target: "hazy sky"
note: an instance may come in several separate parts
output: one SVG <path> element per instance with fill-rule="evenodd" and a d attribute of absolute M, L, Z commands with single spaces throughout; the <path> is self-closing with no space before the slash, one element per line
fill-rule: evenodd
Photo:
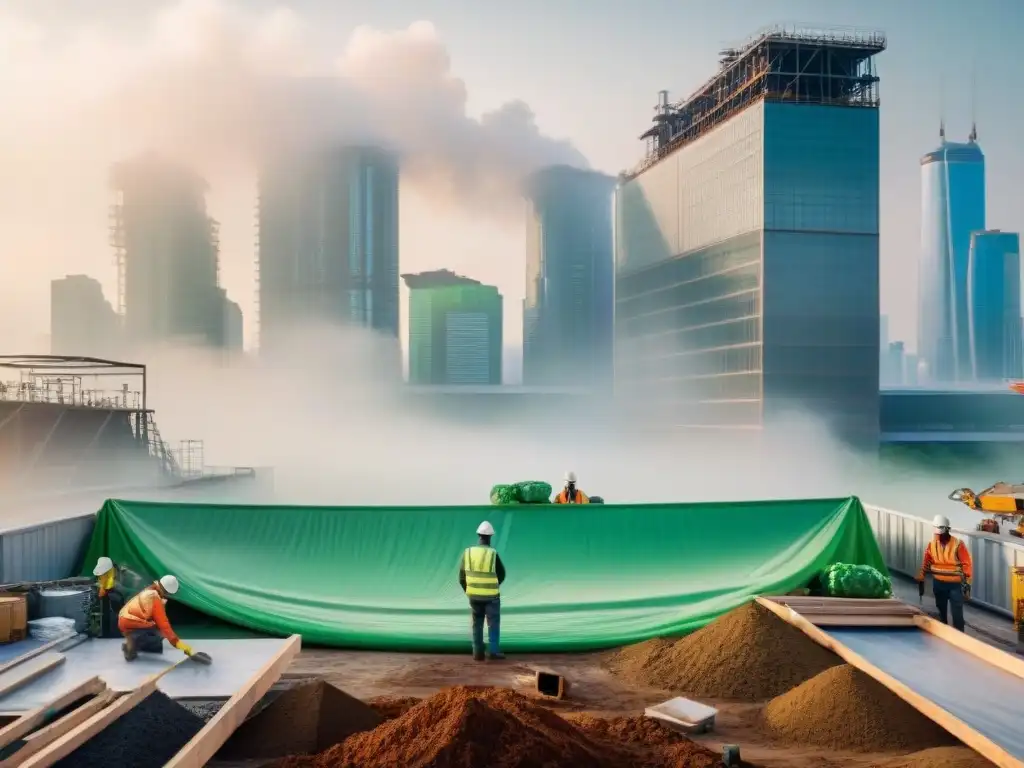
<path fill-rule="evenodd" d="M 149 131 L 186 144 L 209 132 L 239 130 L 235 81 L 219 72 L 306 73 L 332 66 L 358 86 L 379 88 L 394 98 L 359 102 L 372 119 L 386 120 L 396 143 L 424 158 L 420 186 L 402 190 L 401 271 L 448 267 L 499 286 L 506 297 L 506 339 L 520 339 L 524 246 L 521 210 L 492 193 L 514 169 L 572 152 L 560 140 L 569 140 L 594 168 L 614 173 L 637 162 L 659 88 L 682 98 L 714 72 L 718 49 L 775 22 L 879 28 L 888 33 L 889 49 L 877 59 L 882 99 L 882 311 L 890 315 L 891 336 L 913 342 L 916 332 L 916 265 L 919 247 L 919 156 L 934 145 L 943 101 L 949 138 L 962 139 L 970 129 L 973 79 L 980 142 L 988 159 L 988 226 L 1010 230 L 1024 229 L 1024 145 L 1019 138 L 1024 119 L 1024 87 L 1019 68 L 1024 12 L 1021 0 L 863 0 L 857 3 L 815 0 L 636 0 L 525 0 L 512 4 L 459 0 L 308 0 L 286 3 L 217 0 L 6 0 L 0 8 L 0 334 L 5 346 L 32 343 L 48 330 L 48 279 L 68 273 L 92 273 L 113 299 L 115 280 L 107 233 L 106 165 L 137 147 Z M 210 212 L 221 221 L 223 283 L 252 324 L 254 228 L 251 177 L 228 161 L 211 171 Z M 203 78 L 167 84 L 177 65 L 203 58 Z M 539 135 L 521 107 L 507 109 L 475 126 L 465 122 L 461 109 L 474 120 L 519 99 L 533 109 Z M 161 78 L 170 96 L 147 100 L 138 92 L 152 78 Z M 439 174 L 434 164 L 452 161 L 463 148 L 468 153 L 455 173 Z M 365 29 L 349 44 L 356 27 L 406 32 L 383 38 Z M 492 163 L 480 159 L 485 152 L 501 156 Z M 114 89 L 118 97 L 106 105 L 103 96 Z M 225 148 L 209 145 L 207 156 Z"/>

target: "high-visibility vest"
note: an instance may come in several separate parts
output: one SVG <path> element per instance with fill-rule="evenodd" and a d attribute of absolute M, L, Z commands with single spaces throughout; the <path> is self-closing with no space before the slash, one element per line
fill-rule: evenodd
<path fill-rule="evenodd" d="M 930 570 L 935 580 L 946 582 L 961 582 L 965 577 L 963 565 L 960 561 L 958 553 L 961 541 L 952 535 L 944 547 L 936 536 L 929 544 L 929 552 L 931 556 L 931 565 Z"/>
<path fill-rule="evenodd" d="M 573 503 L 582 504 L 589 504 L 590 500 L 581 490 L 577 489 L 575 498 L 570 497 L 567 489 L 563 489 L 556 497 L 553 503 L 560 504 L 569 504 Z"/>
<path fill-rule="evenodd" d="M 154 623 L 155 604 L 162 601 L 156 590 L 152 588 L 147 588 L 136 595 L 126 603 L 119 613 L 119 617 L 142 623 Z"/>
<path fill-rule="evenodd" d="M 463 555 L 463 567 L 466 583 L 466 595 L 471 598 L 490 599 L 499 597 L 499 584 L 496 571 L 497 553 L 494 548 L 483 546 L 474 546 L 466 549 Z"/>

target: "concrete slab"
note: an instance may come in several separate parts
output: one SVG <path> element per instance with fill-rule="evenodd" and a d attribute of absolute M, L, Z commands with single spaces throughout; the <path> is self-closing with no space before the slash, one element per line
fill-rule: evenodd
<path fill-rule="evenodd" d="M 0 664 L 6 663 L 25 653 L 29 652 L 44 645 L 45 643 L 35 638 L 30 637 L 26 639 L 12 643 L 0 645 Z"/>
<path fill-rule="evenodd" d="M 64 652 L 66 662 L 22 688 L 0 699 L 0 715 L 20 714 L 38 707 L 70 690 L 91 677 L 99 675 L 112 690 L 130 691 L 148 677 L 170 666 L 182 657 L 178 651 L 168 648 L 163 655 L 140 654 L 137 660 L 127 664 L 123 658 L 120 639 L 92 639 Z M 213 658 L 213 665 L 206 666 L 195 663 L 182 664 L 160 680 L 158 687 L 171 698 L 219 699 L 229 697 L 248 680 L 282 647 L 286 639 L 206 640 L 194 646 L 207 653 Z"/>

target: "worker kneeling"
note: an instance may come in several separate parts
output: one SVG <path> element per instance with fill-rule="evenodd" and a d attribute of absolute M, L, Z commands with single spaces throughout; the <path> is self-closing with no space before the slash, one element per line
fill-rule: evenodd
<path fill-rule="evenodd" d="M 177 578 L 172 575 L 166 575 L 130 599 L 119 614 L 118 626 L 125 639 L 122 649 L 126 661 L 134 661 L 139 652 L 154 653 L 162 653 L 164 637 L 174 647 L 189 656 L 193 655 L 193 650 L 175 634 L 168 620 L 165 607 L 168 596 L 178 593 L 179 585 Z"/>
<path fill-rule="evenodd" d="M 576 487 L 577 479 L 575 472 L 569 471 L 564 475 L 565 486 L 561 492 L 555 497 L 553 503 L 560 504 L 589 504 L 590 500 L 587 495 Z"/>
<path fill-rule="evenodd" d="M 917 575 L 919 594 L 923 596 L 925 575 L 930 572 L 933 577 L 933 591 L 940 618 L 944 624 L 948 622 L 948 612 L 952 613 L 952 625 L 961 632 L 965 631 L 964 603 L 971 596 L 972 562 L 969 550 L 964 542 L 950 535 L 950 521 L 946 516 L 938 515 L 934 519 L 935 535 L 926 547 L 921 568 Z"/>
<path fill-rule="evenodd" d="M 465 549 L 461 561 L 458 581 L 469 599 L 472 617 L 473 660 L 484 661 L 483 623 L 486 619 L 488 629 L 488 655 L 491 660 L 499 660 L 505 658 L 500 649 L 500 584 L 505 580 L 505 569 L 497 552 L 490 544 L 494 531 L 493 526 L 485 520 L 477 529 L 479 544 Z"/>

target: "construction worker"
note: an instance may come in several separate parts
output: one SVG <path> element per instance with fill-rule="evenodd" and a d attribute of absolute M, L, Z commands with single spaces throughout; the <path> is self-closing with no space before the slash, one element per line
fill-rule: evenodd
<path fill-rule="evenodd" d="M 575 472 L 569 471 L 564 476 L 565 485 L 563 489 L 554 499 L 552 503 L 561 504 L 590 504 L 590 499 L 583 492 L 576 487 L 577 478 Z"/>
<path fill-rule="evenodd" d="M 118 571 L 110 557 L 103 556 L 98 558 L 97 562 L 93 570 L 93 574 L 97 579 L 94 609 L 96 618 L 94 632 L 100 637 L 108 638 L 121 636 L 118 630 L 118 616 L 124 605 L 124 593 L 118 578 Z"/>
<path fill-rule="evenodd" d="M 925 574 L 931 573 L 933 580 L 933 592 L 941 621 L 948 624 L 947 609 L 951 607 L 953 627 L 964 632 L 965 626 L 963 610 L 964 602 L 971 597 L 972 562 L 969 550 L 964 542 L 950 534 L 950 520 L 942 515 L 937 515 L 933 520 L 935 535 L 926 547 L 921 569 L 918 573 L 919 595 L 923 596 Z"/>
<path fill-rule="evenodd" d="M 163 641 L 164 637 L 175 648 L 181 651 L 187 656 L 193 656 L 193 650 L 176 635 L 168 620 L 165 607 L 168 597 L 178 592 L 179 584 L 176 576 L 166 575 L 130 599 L 119 614 L 118 626 L 125 639 L 122 649 L 126 661 L 133 661 L 139 652 L 154 653 L 163 653 Z"/>
<path fill-rule="evenodd" d="M 461 560 L 459 574 L 459 583 L 469 600 L 472 618 L 473 659 L 482 662 L 485 658 L 484 652 L 483 625 L 486 618 L 488 628 L 488 655 L 491 660 L 500 660 L 505 658 L 500 649 L 500 584 L 504 581 L 506 573 L 500 557 L 490 543 L 495 529 L 486 520 L 477 527 L 478 544 L 464 550 Z"/>

